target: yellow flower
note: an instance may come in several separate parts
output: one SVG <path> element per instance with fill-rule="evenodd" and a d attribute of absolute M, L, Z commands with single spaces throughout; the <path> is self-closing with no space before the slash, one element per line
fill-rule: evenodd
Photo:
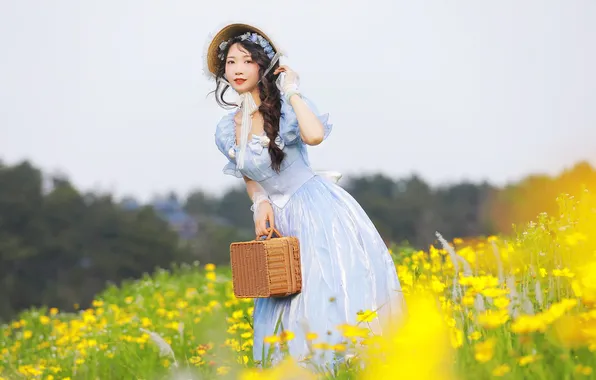
<path fill-rule="evenodd" d="M 546 269 L 544 268 L 540 268 L 539 271 L 539 273 L 542 278 L 546 277 L 548 273 Z"/>
<path fill-rule="evenodd" d="M 205 265 L 205 270 L 208 271 L 214 271 L 216 268 L 215 264 L 209 263 Z"/>
<path fill-rule="evenodd" d="M 470 306 L 474 305 L 475 300 L 474 296 L 467 295 L 462 298 L 462 304 L 466 306 Z"/>
<path fill-rule="evenodd" d="M 226 339 L 225 344 L 227 346 L 231 348 L 236 351 L 239 351 L 240 349 L 240 344 L 237 339 Z M 197 351 L 199 355 L 204 355 L 206 352 L 206 348 L 202 347 L 198 347 Z"/>
<path fill-rule="evenodd" d="M 225 366 L 221 366 L 217 368 L 216 373 L 219 375 L 225 375 L 229 373 L 230 369 L 230 367 Z"/>
<path fill-rule="evenodd" d="M 522 315 L 512 323 L 511 327 L 511 331 L 518 334 L 526 334 L 539 331 L 542 332 L 546 331 L 547 326 L 544 320 L 540 316 Z"/>
<path fill-rule="evenodd" d="M 463 333 L 461 330 L 453 328 L 454 329 L 450 329 L 450 336 L 451 344 L 453 348 L 458 348 L 462 346 L 463 344 Z"/>
<path fill-rule="evenodd" d="M 295 334 L 293 332 L 289 331 L 282 331 L 280 335 L 280 339 L 285 342 L 288 341 L 289 341 L 295 338 Z"/>
<path fill-rule="evenodd" d="M 570 246 L 574 246 L 576 245 L 581 241 L 586 241 L 588 237 L 581 233 L 576 232 L 571 234 L 567 235 L 565 239 L 567 244 Z"/>
<path fill-rule="evenodd" d="M 494 312 L 490 310 L 478 316 L 478 323 L 483 327 L 489 329 L 493 329 L 498 327 L 506 323 L 509 319 L 508 310 L 501 310 Z"/>
<path fill-rule="evenodd" d="M 150 319 L 146 317 L 144 317 L 141 319 L 141 323 L 142 327 L 147 328 L 152 326 L 152 323 Z"/>
<path fill-rule="evenodd" d="M 235 310 L 232 314 L 232 318 L 236 320 L 238 320 L 242 318 L 244 314 L 244 311 L 242 310 Z"/>
<path fill-rule="evenodd" d="M 518 360 L 520 366 L 525 366 L 529 364 L 533 363 L 539 359 L 539 356 L 537 355 L 528 355 L 520 358 Z"/>
<path fill-rule="evenodd" d="M 237 358 L 239 359 L 237 360 L 239 364 L 244 364 L 244 365 L 248 364 L 249 359 L 247 355 L 243 355 Z"/>
<path fill-rule="evenodd" d="M 563 270 L 555 269 L 552 272 L 552 273 L 554 277 L 565 277 L 572 278 L 576 275 L 567 268 L 561 269 Z"/>
<path fill-rule="evenodd" d="M 281 341 L 280 337 L 276 335 L 272 335 L 274 336 L 269 336 L 264 338 L 264 342 L 267 343 L 272 344 L 277 343 Z"/>
<path fill-rule="evenodd" d="M 364 337 L 368 336 L 369 332 L 369 330 L 365 328 L 357 326 L 355 326 L 347 324 L 342 324 L 337 327 L 339 331 L 341 331 L 343 336 L 349 338 L 360 337 Z"/>
<path fill-rule="evenodd" d="M 360 322 L 372 322 L 377 316 L 377 312 L 375 311 L 365 310 L 367 311 L 361 311 L 357 313 L 357 321 Z"/>
<path fill-rule="evenodd" d="M 495 338 L 491 338 L 483 342 L 475 344 L 474 350 L 475 348 L 475 359 L 480 362 L 483 363 L 487 362 L 491 360 L 494 354 L 494 349 L 496 342 Z"/>
<path fill-rule="evenodd" d="M 493 369 L 492 374 L 493 376 L 497 377 L 501 377 L 505 375 L 511 371 L 511 368 L 506 364 L 502 364 L 504 365 L 500 365 Z"/>
<path fill-rule="evenodd" d="M 497 299 L 496 297 L 493 301 L 496 307 L 500 309 L 504 309 L 508 307 L 510 302 L 510 300 L 506 297 L 498 297 Z"/>
<path fill-rule="evenodd" d="M 31 365 L 23 365 L 18 367 L 18 372 L 25 376 L 29 377 L 30 376 L 40 376 L 44 373 Z"/>
<path fill-rule="evenodd" d="M 290 358 L 286 358 L 279 364 L 271 368 L 263 370 L 254 369 L 254 368 L 244 370 L 238 377 L 239 380 L 263 380 L 268 379 L 273 380 L 290 378 L 304 380 L 315 380 L 319 377 L 311 371 L 299 365 L 293 360 Z"/>
<path fill-rule="evenodd" d="M 346 351 L 346 346 L 342 344 L 337 344 L 332 347 L 334 351 L 338 352 L 342 352 Z"/>
<path fill-rule="evenodd" d="M 178 330 L 180 328 L 180 324 L 177 322 L 172 322 L 165 324 L 165 327 L 174 330 Z"/>
<path fill-rule="evenodd" d="M 476 331 L 474 332 L 468 336 L 469 339 L 473 341 L 477 341 L 477 340 L 481 339 L 482 335 L 480 332 Z"/>
<path fill-rule="evenodd" d="M 575 368 L 575 372 L 582 375 L 589 376 L 591 375 L 593 371 L 591 367 L 587 366 L 584 366 L 580 364 L 578 364 Z"/>
<path fill-rule="evenodd" d="M 39 320 L 42 325 L 48 325 L 50 322 L 50 318 L 47 316 L 43 315 L 39 317 Z"/>
<path fill-rule="evenodd" d="M 216 280 L 216 276 L 215 272 L 207 272 L 205 275 L 206 279 L 210 281 L 214 281 Z"/>
<path fill-rule="evenodd" d="M 509 291 L 497 288 L 486 288 L 488 289 L 483 289 L 481 292 L 484 296 L 494 298 L 501 297 L 505 296 L 508 292 Z"/>
<path fill-rule="evenodd" d="M 192 356 L 194 357 L 190 357 L 189 360 L 190 363 L 195 365 L 196 366 L 200 366 L 198 365 L 204 364 L 204 362 L 202 358 L 197 356 Z"/>
<path fill-rule="evenodd" d="M 437 293 L 442 293 L 446 287 L 446 285 L 440 281 L 437 277 L 433 275 L 432 277 L 432 281 L 431 283 L 433 291 Z"/>
<path fill-rule="evenodd" d="M 312 348 L 316 350 L 320 350 L 327 351 L 332 350 L 332 346 L 329 343 L 325 342 L 320 342 L 312 345 Z"/>

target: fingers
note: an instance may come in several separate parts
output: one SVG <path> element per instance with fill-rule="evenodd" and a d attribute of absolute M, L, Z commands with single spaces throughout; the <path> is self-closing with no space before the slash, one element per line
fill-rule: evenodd
<path fill-rule="evenodd" d="M 274 216 L 272 211 L 268 211 L 264 217 L 259 220 L 256 221 L 255 226 L 255 233 L 257 237 L 265 236 L 268 235 L 271 229 L 275 228 Z M 267 222 L 269 222 L 269 226 L 267 226 Z"/>
<path fill-rule="evenodd" d="M 256 233 L 257 237 L 260 237 L 267 234 L 264 221 L 260 220 L 259 220 L 256 225 Z"/>
<path fill-rule="evenodd" d="M 267 226 L 267 221 L 269 217 L 267 213 L 264 217 L 259 219 L 256 224 L 256 228 L 257 236 L 261 236 L 268 235 L 269 231 L 268 227 Z"/>
<path fill-rule="evenodd" d="M 291 71 L 291 69 L 286 65 L 280 65 L 274 72 L 274 74 L 278 74 L 278 73 Z"/>

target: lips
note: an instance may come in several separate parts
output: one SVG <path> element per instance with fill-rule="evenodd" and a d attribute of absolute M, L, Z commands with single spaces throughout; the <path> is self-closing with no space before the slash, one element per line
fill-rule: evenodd
<path fill-rule="evenodd" d="M 234 82 L 239 85 L 243 84 L 246 80 L 247 79 L 243 79 L 240 78 L 236 79 L 235 78 Z"/>

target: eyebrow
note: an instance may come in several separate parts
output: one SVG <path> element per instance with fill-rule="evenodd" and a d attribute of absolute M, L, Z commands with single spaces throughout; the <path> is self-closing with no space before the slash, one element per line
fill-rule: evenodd
<path fill-rule="evenodd" d="M 228 59 L 236 59 L 236 56 L 228 56 Z M 247 58 L 245 57 L 251 58 L 251 56 L 252 55 L 246 54 L 242 57 L 244 57 Z"/>

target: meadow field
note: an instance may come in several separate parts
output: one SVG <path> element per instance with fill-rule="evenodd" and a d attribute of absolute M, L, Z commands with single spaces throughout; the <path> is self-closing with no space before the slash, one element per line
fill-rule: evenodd
<path fill-rule="evenodd" d="M 69 314 L 50 307 L 29 310 L 0 328 L 0 379 L 308 379 L 322 378 L 337 379 L 588 379 L 594 376 L 596 341 L 596 196 L 586 191 L 579 197 L 560 195 L 558 215 L 539 214 L 531 224 L 518 226 L 516 235 L 446 241 L 437 233 L 439 244 L 423 251 L 393 246 L 392 252 L 408 306 L 408 318 L 394 322 L 389 335 L 375 336 L 366 326 L 376 316 L 374 310 L 365 310 L 357 316 L 358 324 L 337 326 L 345 337 L 345 344 L 329 345 L 324 338 L 310 333 L 312 356 L 329 350 L 345 360 L 336 369 L 324 370 L 288 359 L 274 365 L 263 363 L 265 369 L 258 369 L 252 359 L 252 301 L 233 297 L 230 269 L 204 263 L 161 270 L 136 281 L 109 288 L 97 296 L 91 308 Z M 266 339 L 281 348 L 295 336 L 291 330 Z"/>

